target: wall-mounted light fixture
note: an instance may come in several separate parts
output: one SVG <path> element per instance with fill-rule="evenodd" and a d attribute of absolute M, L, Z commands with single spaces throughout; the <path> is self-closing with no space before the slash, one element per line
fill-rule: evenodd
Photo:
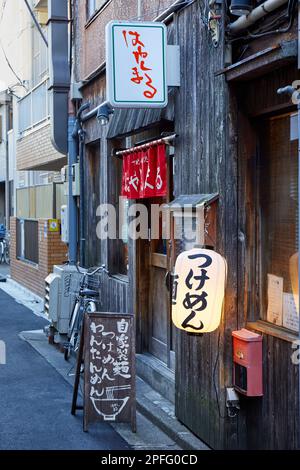
<path fill-rule="evenodd" d="M 108 124 L 109 122 L 109 116 L 114 113 L 114 110 L 109 103 L 103 103 L 98 109 L 96 117 L 101 126 L 104 126 Z"/>
<path fill-rule="evenodd" d="M 231 15 L 239 16 L 248 15 L 253 9 L 253 0 L 232 0 L 231 2 L 230 9 L 229 7 Z"/>

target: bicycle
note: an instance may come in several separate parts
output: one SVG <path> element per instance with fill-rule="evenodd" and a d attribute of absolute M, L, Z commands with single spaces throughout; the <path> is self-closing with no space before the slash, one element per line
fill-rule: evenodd
<path fill-rule="evenodd" d="M 0 240 L 0 263 L 2 264 L 4 261 L 4 240 L 2 237 Z"/>
<path fill-rule="evenodd" d="M 9 256 L 9 232 L 8 232 L 3 224 L 0 224 L 0 263 L 6 262 L 4 263 L 9 264 L 10 261 Z"/>
<path fill-rule="evenodd" d="M 10 263 L 9 250 L 9 246 L 7 240 L 5 239 L 0 239 L 0 263 L 6 263 L 8 266 Z"/>
<path fill-rule="evenodd" d="M 104 272 L 108 274 L 108 272 L 104 264 L 91 272 L 84 272 L 80 285 L 79 291 L 70 317 L 68 333 L 68 340 L 64 346 L 64 357 L 67 362 L 69 360 L 72 350 L 76 353 L 79 349 L 82 326 L 85 313 L 94 313 L 97 309 L 97 302 L 99 299 L 100 277 L 95 275 Z M 77 268 L 78 272 L 81 272 L 78 267 Z"/>
<path fill-rule="evenodd" d="M 4 245 L 3 256 L 4 261 L 8 266 L 10 263 L 10 234 L 7 230 L 6 235 L 3 241 Z"/>

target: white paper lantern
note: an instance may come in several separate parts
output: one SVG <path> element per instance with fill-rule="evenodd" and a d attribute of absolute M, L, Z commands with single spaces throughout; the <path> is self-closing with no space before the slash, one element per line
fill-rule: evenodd
<path fill-rule="evenodd" d="M 172 320 L 175 326 L 178 328 L 191 333 L 200 333 L 211 332 L 218 328 L 221 318 L 225 289 L 227 270 L 227 264 L 224 258 L 219 254 L 211 250 L 199 248 L 194 248 L 179 255 L 176 261 L 173 281 L 172 302 Z"/>

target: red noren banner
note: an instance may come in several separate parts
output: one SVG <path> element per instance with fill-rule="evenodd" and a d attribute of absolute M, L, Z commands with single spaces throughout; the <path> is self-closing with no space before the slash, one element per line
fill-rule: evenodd
<path fill-rule="evenodd" d="M 130 199 L 134 199 L 149 198 L 163 196 L 167 195 L 167 174 L 166 151 L 166 144 L 153 145 L 148 149 L 139 151 L 135 151 L 123 157 L 123 167 L 122 190 L 121 195 Z"/>

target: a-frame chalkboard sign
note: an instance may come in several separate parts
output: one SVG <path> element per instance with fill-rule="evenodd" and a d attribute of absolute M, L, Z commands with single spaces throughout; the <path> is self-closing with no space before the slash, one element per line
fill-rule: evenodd
<path fill-rule="evenodd" d="M 85 313 L 83 327 L 78 355 L 71 412 L 73 416 L 79 408 L 84 410 L 84 431 L 87 431 L 89 423 L 102 422 L 112 423 L 114 422 L 131 423 L 132 431 L 136 433 L 136 390 L 135 381 L 136 377 L 135 370 L 135 339 L 134 316 L 130 314 L 110 313 Z M 82 367 L 84 363 L 84 402 L 83 407 L 77 406 L 78 391 Z"/>

